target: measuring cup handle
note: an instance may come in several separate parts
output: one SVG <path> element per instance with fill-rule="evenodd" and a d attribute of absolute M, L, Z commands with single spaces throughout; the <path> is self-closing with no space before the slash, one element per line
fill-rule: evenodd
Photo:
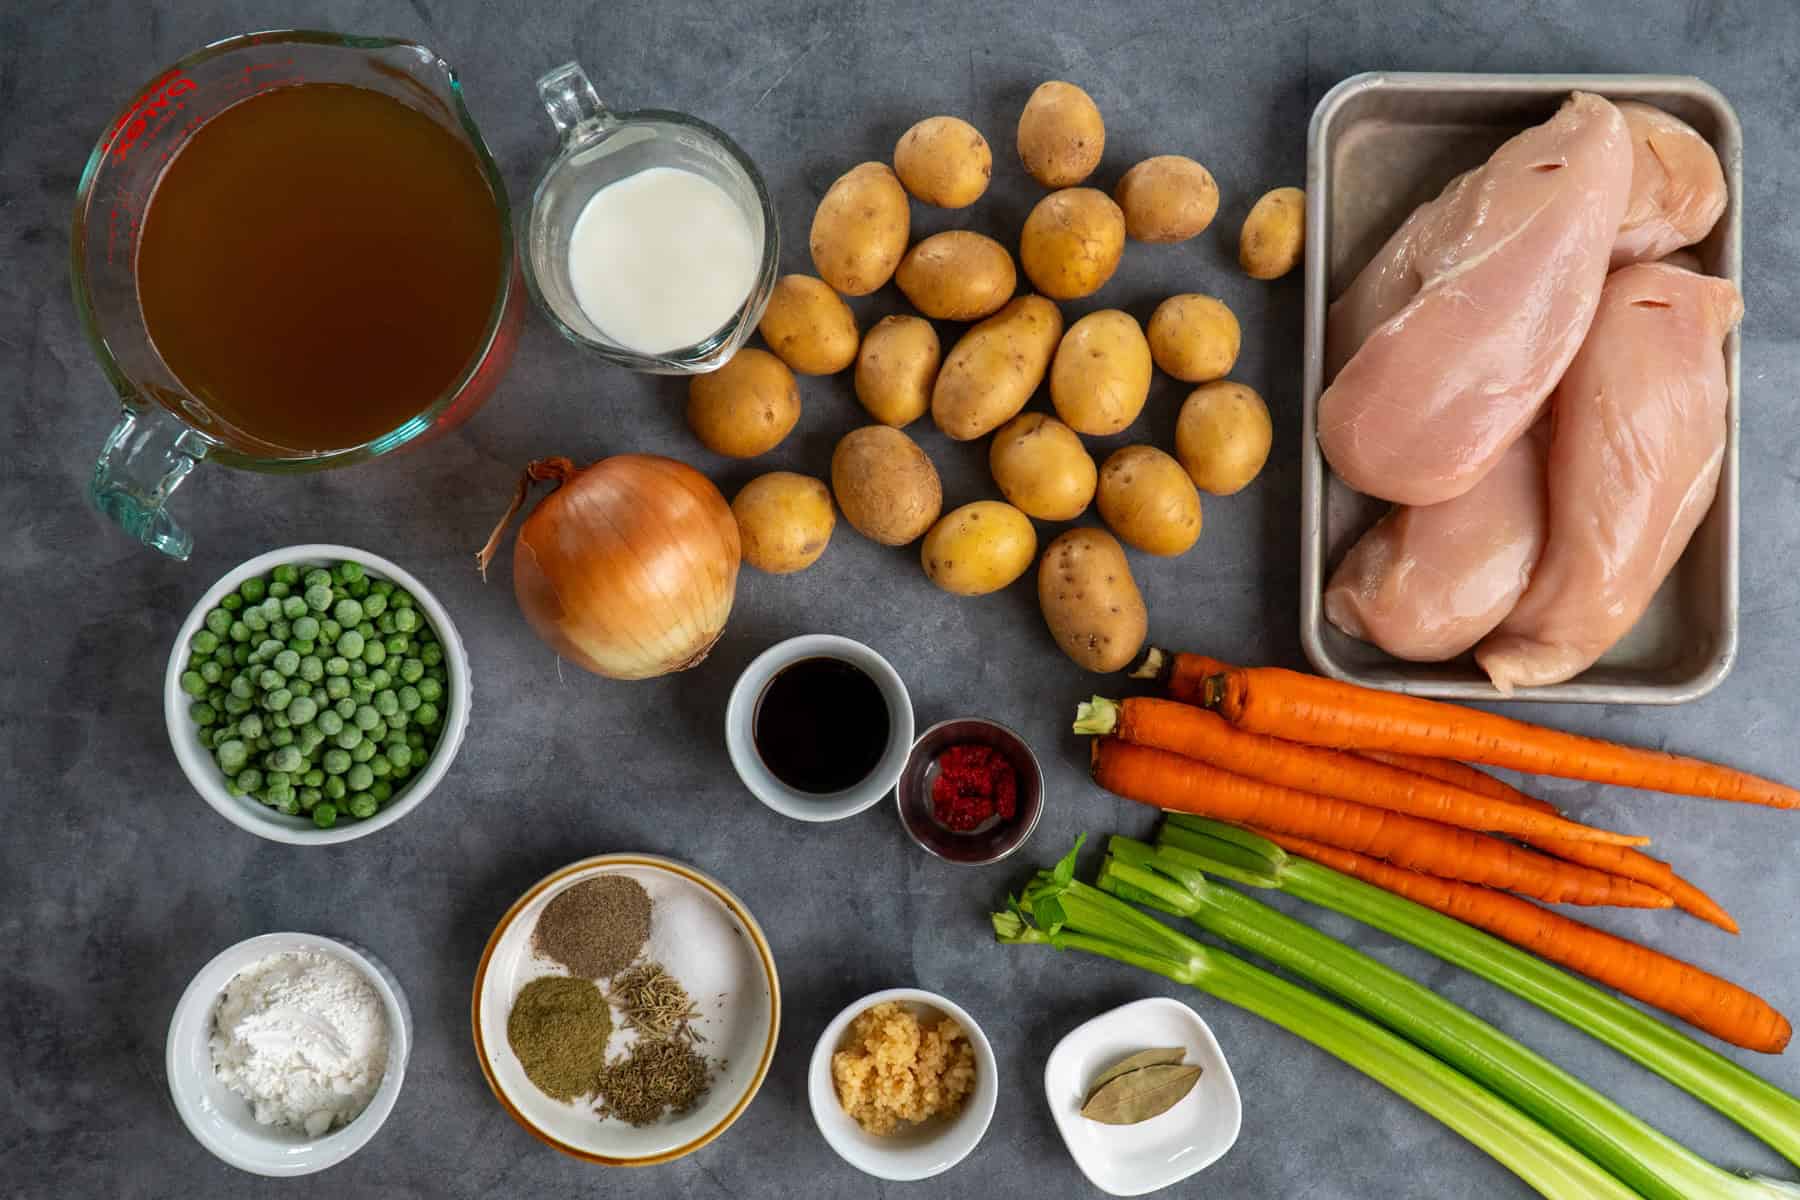
<path fill-rule="evenodd" d="M 570 61 L 544 74 L 537 81 L 537 91 L 560 137 L 566 139 L 576 133 L 603 129 L 614 123 L 613 116 L 601 100 L 591 82 L 578 63 Z"/>
<path fill-rule="evenodd" d="M 164 507 L 169 497 L 204 456 L 207 443 L 192 430 L 158 408 L 127 409 L 107 439 L 96 465 L 87 493 L 94 506 L 142 544 L 178 560 L 187 560 L 192 548 L 192 536 L 177 524 Z"/>

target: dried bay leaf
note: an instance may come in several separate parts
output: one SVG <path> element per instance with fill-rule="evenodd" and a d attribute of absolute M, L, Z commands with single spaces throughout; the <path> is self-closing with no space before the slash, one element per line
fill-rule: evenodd
<path fill-rule="evenodd" d="M 1131 1125 L 1153 1118 L 1169 1110 L 1194 1088 L 1202 1074 L 1201 1066 L 1164 1063 L 1141 1067 L 1113 1078 L 1097 1089 L 1080 1111 L 1082 1116 L 1100 1123 L 1115 1125 Z"/>
<path fill-rule="evenodd" d="M 1185 1048 L 1181 1047 L 1155 1048 L 1135 1053 L 1113 1064 L 1094 1079 L 1087 1092 L 1087 1099 L 1091 1100 L 1100 1088 L 1115 1078 L 1147 1066 L 1171 1064 L 1180 1064 L 1185 1057 Z"/>

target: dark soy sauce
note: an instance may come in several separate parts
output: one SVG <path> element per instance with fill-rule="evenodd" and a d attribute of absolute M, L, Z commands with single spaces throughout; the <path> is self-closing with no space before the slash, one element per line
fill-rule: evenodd
<path fill-rule="evenodd" d="M 759 756 L 772 774 L 789 786 L 808 793 L 825 794 L 847 790 L 867 777 L 882 758 L 889 738 L 890 718 L 886 702 L 876 682 L 851 663 L 829 656 L 797 660 L 776 674 L 761 692 L 753 723 L 753 741 Z"/>

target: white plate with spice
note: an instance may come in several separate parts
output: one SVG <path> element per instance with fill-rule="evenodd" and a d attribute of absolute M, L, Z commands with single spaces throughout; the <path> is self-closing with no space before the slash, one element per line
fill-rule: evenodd
<path fill-rule="evenodd" d="M 539 881 L 513 904 L 492 933 L 477 969 L 472 1000 L 472 1033 L 482 1070 L 503 1108 L 532 1134 L 562 1152 L 600 1165 L 647 1166 L 681 1157 L 711 1142 L 731 1125 L 755 1097 L 772 1060 L 780 1025 L 779 983 L 772 954 L 758 923 L 738 898 L 715 879 L 685 864 L 652 855 L 610 854 L 574 862 Z M 687 991 L 694 1015 L 688 1024 L 700 1040 L 689 1043 L 708 1063 L 711 1078 L 705 1093 L 688 1111 L 639 1126 L 597 1113 L 600 1097 L 587 1092 L 570 1101 L 555 1100 L 533 1083 L 508 1038 L 508 1020 L 522 991 L 539 978 L 573 974 L 534 946 L 534 932 L 550 903 L 577 885 L 614 875 L 640 884 L 651 901 L 649 936 L 637 963 L 657 962 Z M 639 1037 L 616 1002 L 610 1006 L 612 1028 L 605 1052 L 609 1064 L 626 1061 Z"/>
<path fill-rule="evenodd" d="M 1054 1120 L 1079 1168 L 1095 1186 L 1114 1196 L 1136 1196 L 1167 1187 L 1211 1165 L 1234 1145 L 1241 1125 L 1241 1102 L 1231 1070 L 1210 1028 L 1191 1007 L 1170 998 L 1153 997 L 1130 1003 L 1097 1016 L 1070 1032 L 1057 1044 L 1045 1066 L 1045 1089 Z M 1142 1050 L 1183 1047 L 1186 1063 L 1202 1067 L 1200 1081 L 1178 1102 L 1161 1114 L 1133 1125 L 1105 1125 L 1080 1114 L 1094 1080 L 1113 1065 Z"/>

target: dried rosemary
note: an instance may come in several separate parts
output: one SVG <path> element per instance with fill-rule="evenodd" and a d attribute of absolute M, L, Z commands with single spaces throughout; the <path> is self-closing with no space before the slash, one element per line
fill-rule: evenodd
<path fill-rule="evenodd" d="M 690 1111 L 705 1094 L 710 1084 L 710 1070 L 706 1061 L 686 1041 L 639 1039 L 624 1058 L 609 1064 L 599 1073 L 597 1112 L 603 1117 L 614 1117 L 637 1127 L 652 1124 L 668 1113 L 678 1116 Z"/>
<path fill-rule="evenodd" d="M 701 1015 L 682 985 L 660 963 L 643 962 L 614 977 L 608 997 L 623 1013 L 625 1025 L 647 1038 L 659 1040 L 683 1038 L 697 1043 L 706 1040 L 690 1023 Z"/>

